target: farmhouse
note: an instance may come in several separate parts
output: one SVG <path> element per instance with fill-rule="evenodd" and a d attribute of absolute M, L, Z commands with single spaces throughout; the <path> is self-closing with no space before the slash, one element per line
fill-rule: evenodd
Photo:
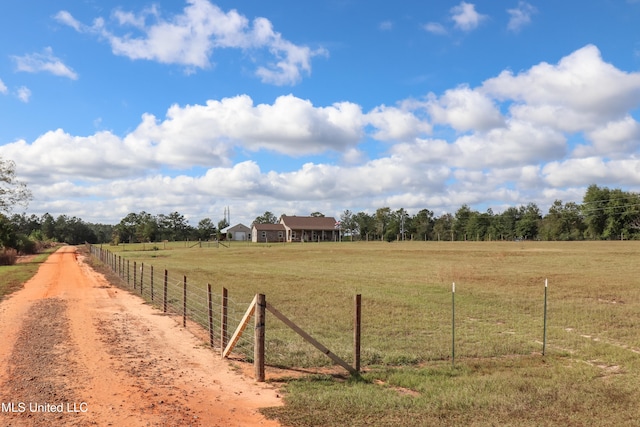
<path fill-rule="evenodd" d="M 282 215 L 278 224 L 253 224 L 252 229 L 252 242 L 302 242 L 335 241 L 339 240 L 340 234 L 335 218 L 329 217 L 293 216 Z"/>
<path fill-rule="evenodd" d="M 331 217 L 292 216 L 281 215 L 280 222 L 284 227 L 286 231 L 286 240 L 289 242 L 299 241 L 303 242 L 312 241 L 335 241 L 339 240 L 340 234 L 335 218 Z"/>
<path fill-rule="evenodd" d="M 285 231 L 285 227 L 281 224 L 259 224 L 254 223 L 251 230 L 252 242 L 256 243 L 279 242 L 284 241 Z"/>

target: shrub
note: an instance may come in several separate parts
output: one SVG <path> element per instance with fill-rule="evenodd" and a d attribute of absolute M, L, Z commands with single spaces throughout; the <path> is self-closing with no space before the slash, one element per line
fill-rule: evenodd
<path fill-rule="evenodd" d="M 26 255 L 35 254 L 38 252 L 38 246 L 35 241 L 31 239 L 27 236 L 23 234 L 18 234 L 16 241 L 16 248 L 20 254 Z"/>
<path fill-rule="evenodd" d="M 12 265 L 16 263 L 18 256 L 17 251 L 14 249 L 4 249 L 0 250 L 0 265 Z"/>

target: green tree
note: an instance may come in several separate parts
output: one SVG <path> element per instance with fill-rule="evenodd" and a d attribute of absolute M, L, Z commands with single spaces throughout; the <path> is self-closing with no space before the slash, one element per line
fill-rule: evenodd
<path fill-rule="evenodd" d="M 30 199 L 32 198 L 32 195 L 25 183 L 16 178 L 15 166 L 15 162 L 9 160 L 5 160 L 0 157 L 0 213 L 10 213 L 15 206 L 20 205 L 26 208 Z"/>
<path fill-rule="evenodd" d="M 341 214 L 340 219 L 340 227 L 342 231 L 347 233 L 352 241 L 353 241 L 357 228 L 357 224 L 354 215 L 351 211 L 347 209 Z"/>
<path fill-rule="evenodd" d="M 375 218 L 375 232 L 378 237 L 382 240 L 385 236 L 389 223 L 391 219 L 391 210 L 389 207 L 377 208 L 374 218 Z"/>
<path fill-rule="evenodd" d="M 496 231 L 496 238 L 503 240 L 514 240 L 517 236 L 516 226 L 521 217 L 521 211 L 515 207 L 509 207 L 494 220 L 493 224 Z"/>
<path fill-rule="evenodd" d="M 55 235 L 55 219 L 48 213 L 44 213 L 41 218 L 41 226 L 42 234 L 45 240 L 54 239 Z"/>
<path fill-rule="evenodd" d="M 540 228 L 540 235 L 545 240 L 582 240 L 585 227 L 581 209 L 576 203 L 570 202 L 564 205 L 561 200 L 555 200 L 549 210 L 548 214 L 543 218 Z"/>
<path fill-rule="evenodd" d="M 263 215 L 256 217 L 253 222 L 255 224 L 277 224 L 278 220 L 273 213 L 269 211 L 265 211 Z"/>
<path fill-rule="evenodd" d="M 542 218 L 540 210 L 535 203 L 530 203 L 525 206 L 520 206 L 520 218 L 516 225 L 516 232 L 517 236 L 526 239 L 534 239 L 538 237 L 539 227 L 539 223 Z"/>
<path fill-rule="evenodd" d="M 411 232 L 416 234 L 416 238 L 420 240 L 431 240 L 434 238 L 433 234 L 435 221 L 433 212 L 427 209 L 422 209 L 413 217 L 412 222 L 412 228 Z"/>
<path fill-rule="evenodd" d="M 166 216 L 167 227 L 171 240 L 175 240 L 179 241 L 186 240 L 190 232 L 190 228 L 188 222 L 184 216 L 178 212 L 175 211 Z"/>
<path fill-rule="evenodd" d="M 120 242 L 127 242 L 131 243 L 136 241 L 136 230 L 140 221 L 139 220 L 138 214 L 132 212 L 128 214 L 123 218 L 121 220 L 117 226 L 116 224 L 116 229 L 118 232 Z"/>
<path fill-rule="evenodd" d="M 137 216 L 138 222 L 136 226 L 136 236 L 138 241 L 143 242 L 149 242 L 156 241 L 157 234 L 158 230 L 158 225 L 156 217 L 142 210 Z"/>
<path fill-rule="evenodd" d="M 216 232 L 216 226 L 210 218 L 205 218 L 200 220 L 197 227 L 197 235 L 199 239 L 204 240 L 209 240 Z"/>
<path fill-rule="evenodd" d="M 587 226 L 586 233 L 592 239 L 602 239 L 606 225 L 607 219 L 607 214 L 606 209 L 609 201 L 610 193 L 609 188 L 600 188 L 596 185 L 592 183 L 588 188 L 583 198 L 582 209 L 586 226 Z"/>
<path fill-rule="evenodd" d="M 467 226 L 470 219 L 472 215 L 472 210 L 468 205 L 464 204 L 456 211 L 454 219 L 453 228 L 454 234 L 456 240 L 467 240 Z"/>
<path fill-rule="evenodd" d="M 9 218 L 4 215 L 0 212 L 0 249 L 9 248 L 16 248 L 17 244 L 16 234 Z"/>
<path fill-rule="evenodd" d="M 454 225 L 455 219 L 451 213 L 446 213 L 435 219 L 433 228 L 434 236 L 436 240 L 454 240 Z"/>
<path fill-rule="evenodd" d="M 479 241 L 484 240 L 487 238 L 490 225 L 491 225 L 491 216 L 487 213 L 482 213 L 475 211 L 471 211 L 467 220 L 465 230 L 465 234 L 469 240 L 475 240 Z"/>
<path fill-rule="evenodd" d="M 365 212 L 359 212 L 353 216 L 353 220 L 355 224 L 355 232 L 359 235 L 361 240 L 369 240 L 369 236 L 371 236 L 375 231 L 375 221 L 374 217 L 370 215 Z"/>

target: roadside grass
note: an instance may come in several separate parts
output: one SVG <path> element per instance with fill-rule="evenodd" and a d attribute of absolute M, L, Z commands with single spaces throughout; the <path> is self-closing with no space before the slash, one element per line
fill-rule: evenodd
<path fill-rule="evenodd" d="M 0 266 L 0 301 L 12 293 L 22 288 L 23 284 L 35 275 L 41 263 L 45 261 L 51 253 L 58 249 L 56 248 L 50 248 L 32 258 L 30 261 L 9 266 Z"/>
<path fill-rule="evenodd" d="M 190 283 L 203 287 L 209 282 L 218 290 L 225 285 L 241 311 L 256 293 L 264 293 L 268 301 L 344 360 L 352 361 L 353 295 L 362 294 L 362 377 L 347 379 L 341 375 L 319 375 L 283 381 L 287 405 L 264 412 L 292 426 L 378 425 L 633 425 L 640 416 L 638 381 L 640 377 L 640 284 L 635 267 L 640 242 L 455 242 L 258 244 L 233 244 L 229 247 L 189 247 L 183 242 L 140 246 L 130 245 L 106 248 L 123 257 L 188 277 Z M 285 367 L 325 367 L 331 361 L 267 313 L 267 364 Z M 546 355 L 542 357 L 544 279 L 549 282 Z M 455 307 L 455 367 L 452 362 L 452 282 L 456 282 Z"/>

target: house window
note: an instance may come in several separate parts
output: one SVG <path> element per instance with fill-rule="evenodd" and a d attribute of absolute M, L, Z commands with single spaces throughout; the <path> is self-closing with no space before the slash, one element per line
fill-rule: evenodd
<path fill-rule="evenodd" d="M 266 231 L 262 231 L 261 233 L 262 239 L 266 239 L 267 235 Z"/>
<path fill-rule="evenodd" d="M 283 237 L 283 233 L 284 232 L 280 231 L 278 233 L 278 238 L 282 239 Z"/>

